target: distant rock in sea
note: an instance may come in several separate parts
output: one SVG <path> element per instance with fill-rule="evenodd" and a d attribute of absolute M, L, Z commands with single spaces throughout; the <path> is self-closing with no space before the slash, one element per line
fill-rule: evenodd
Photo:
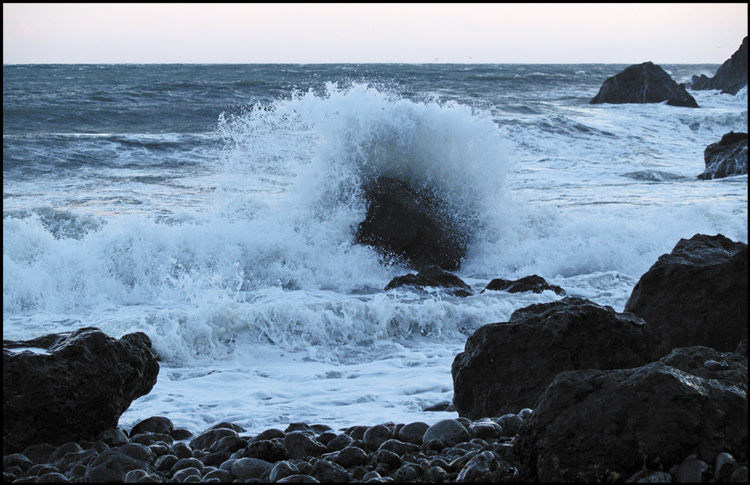
<path fill-rule="evenodd" d="M 385 288 L 387 290 L 405 286 L 412 286 L 421 288 L 428 287 L 439 287 L 447 289 L 456 296 L 470 296 L 472 293 L 471 287 L 458 277 L 451 273 L 443 270 L 439 267 L 434 265 L 426 268 L 421 271 L 416 275 L 410 274 L 393 278 Z"/>
<path fill-rule="evenodd" d="M 722 93 L 726 93 L 734 95 L 742 88 L 748 85 L 748 38 L 746 36 L 738 50 L 727 60 L 720 66 L 715 75 L 711 78 L 704 75 L 698 76 L 693 76 L 691 90 L 701 90 L 720 89 Z"/>
<path fill-rule="evenodd" d="M 747 133 L 741 133 L 729 132 L 723 136 L 719 142 L 710 145 L 704 150 L 705 171 L 698 176 L 699 179 L 706 179 L 723 178 L 728 176 L 748 174 L 748 148 Z"/>
<path fill-rule="evenodd" d="M 538 294 L 549 289 L 559 295 L 565 295 L 565 291 L 559 286 L 548 284 L 545 279 L 537 275 L 531 275 L 515 280 L 507 280 L 500 278 L 493 279 L 485 288 L 482 292 L 489 290 L 494 291 L 506 291 L 510 293 L 515 293 L 531 291 Z"/>
<path fill-rule="evenodd" d="M 692 96 L 688 93 L 683 85 L 679 85 L 660 67 L 651 62 L 647 62 L 631 66 L 616 75 L 605 80 L 597 95 L 591 100 L 590 104 L 610 103 L 614 104 L 633 103 L 660 103 L 666 101 L 668 105 L 675 106 L 699 108 L 698 104 Z"/>

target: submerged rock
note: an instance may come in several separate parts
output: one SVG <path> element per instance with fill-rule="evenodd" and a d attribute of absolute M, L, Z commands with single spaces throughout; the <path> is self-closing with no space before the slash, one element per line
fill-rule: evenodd
<path fill-rule="evenodd" d="M 436 265 L 449 271 L 458 269 L 466 253 L 467 240 L 465 235 L 455 226 L 437 195 L 425 190 L 419 190 L 401 181 L 386 177 L 382 177 L 363 188 L 368 206 L 365 220 L 359 224 L 356 234 L 356 241 L 361 244 L 369 245 L 385 255 L 402 259 L 417 270 L 421 270 L 431 265 Z"/>
<path fill-rule="evenodd" d="M 748 173 L 748 148 L 747 133 L 741 133 L 729 132 L 723 136 L 719 142 L 710 145 L 704 150 L 705 171 L 698 176 L 699 179 L 707 179 L 722 178 L 734 175 L 742 175 Z"/>
<path fill-rule="evenodd" d="M 667 101 L 667 105 L 699 108 L 694 98 L 688 93 L 683 85 L 679 85 L 659 66 L 651 62 L 646 62 L 641 64 L 631 66 L 616 75 L 605 80 L 598 93 L 590 102 L 590 104 L 610 103 L 616 104 L 627 103 L 659 103 Z"/>
<path fill-rule="evenodd" d="M 634 288 L 624 309 L 646 320 L 658 344 L 654 358 L 661 357 L 677 347 L 700 345 L 723 351 L 733 351 L 741 340 L 748 338 L 748 253 L 746 244 L 732 241 L 721 234 L 714 236 L 698 234 L 689 239 L 681 239 L 670 253 L 660 256 L 656 262 L 640 279 Z"/>
<path fill-rule="evenodd" d="M 44 442 L 59 444 L 73 440 L 93 438 L 102 431 L 116 427 L 120 416 L 136 398 L 148 393 L 156 382 L 159 367 L 156 358 L 152 352 L 150 339 L 141 332 L 126 335 L 117 341 L 95 328 L 88 327 L 64 334 L 53 334 L 26 341 L 3 341 L 3 453 L 21 450 L 29 445 Z"/>
<path fill-rule="evenodd" d="M 460 416 L 476 419 L 517 412 L 526 407 L 533 407 L 538 398 L 559 372 L 575 369 L 611 369 L 632 367 L 650 362 L 653 350 L 653 342 L 644 321 L 633 315 L 615 312 L 611 307 L 603 307 L 587 300 L 569 297 L 552 303 L 532 305 L 518 310 L 511 315 L 509 322 L 484 325 L 467 339 L 465 351 L 456 356 L 451 369 L 454 386 L 454 404 Z"/>
<path fill-rule="evenodd" d="M 737 51 L 726 61 L 721 65 L 714 76 L 711 79 L 704 75 L 698 76 L 693 76 L 692 81 L 691 89 L 696 90 L 720 89 L 722 93 L 735 94 L 742 88 L 748 85 L 748 39 L 746 35 Z"/>
<path fill-rule="evenodd" d="M 745 367 L 744 381 L 740 374 L 713 374 L 710 378 L 702 377 L 703 367 L 679 369 L 669 363 L 686 364 L 688 356 L 696 358 L 704 353 L 703 349 L 678 349 L 680 353 L 637 368 L 605 371 L 597 370 L 566 371 L 557 376 L 541 397 L 534 412 L 521 428 L 513 446 L 524 479 L 544 482 L 557 481 L 591 481 L 630 477 L 645 466 L 667 470 L 682 463 L 687 455 L 692 453 L 712 459 L 722 452 L 728 452 L 742 460 L 747 460 L 747 392 L 747 358 L 736 367 Z"/>
<path fill-rule="evenodd" d="M 549 285 L 544 278 L 537 275 L 530 275 L 517 280 L 507 280 L 499 278 L 491 280 L 482 292 L 489 290 L 498 291 L 506 291 L 510 293 L 514 293 L 530 291 L 536 293 L 540 293 L 549 289 L 559 295 L 564 295 L 565 291 L 561 287 L 554 285 Z"/>
<path fill-rule="evenodd" d="M 416 275 L 412 274 L 408 274 L 403 276 L 396 277 L 384 288 L 387 290 L 403 286 L 413 286 L 421 288 L 428 287 L 437 287 L 449 289 L 455 296 L 467 296 L 471 295 L 471 287 L 458 277 L 451 273 L 443 270 L 440 267 L 432 265 L 425 268 Z"/>

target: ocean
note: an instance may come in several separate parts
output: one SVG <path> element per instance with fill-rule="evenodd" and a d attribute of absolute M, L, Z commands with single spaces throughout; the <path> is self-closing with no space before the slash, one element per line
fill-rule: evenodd
<path fill-rule="evenodd" d="M 121 415 L 121 428 L 158 414 L 196 433 L 224 420 L 239 424 L 252 433 L 297 422 L 341 427 L 386 423 L 434 422 L 457 414 L 423 409 L 452 399 L 451 363 L 473 331 L 485 324 L 504 321 L 518 308 L 562 298 L 551 291 L 532 293 L 480 292 L 492 278 L 514 279 L 535 274 L 575 295 L 621 311 L 639 277 L 680 239 L 703 233 L 748 241 L 748 176 L 703 181 L 695 178 L 704 170 L 703 150 L 729 131 L 748 131 L 747 87 L 735 96 L 712 91 L 690 91 L 701 107 L 588 104 L 605 79 L 628 67 L 620 64 L 535 65 L 354 64 L 274 65 L 3 65 L 3 339 L 23 339 L 95 325 L 114 338 L 140 330 L 150 337 L 161 366 L 156 386 Z M 414 271 L 355 243 L 354 233 L 367 212 L 361 186 L 382 174 L 437 190 L 466 232 L 469 252 L 457 273 L 475 292 L 464 299 L 436 289 L 383 289 L 392 278 Z M 693 74 L 713 75 L 719 65 L 664 65 L 676 82 L 688 82 Z"/>

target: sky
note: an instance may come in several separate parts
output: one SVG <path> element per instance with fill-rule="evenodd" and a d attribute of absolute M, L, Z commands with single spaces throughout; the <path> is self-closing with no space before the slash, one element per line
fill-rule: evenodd
<path fill-rule="evenodd" d="M 640 63 L 644 62 L 684 64 L 702 63 L 721 64 L 737 50 L 748 31 L 748 3 L 622 4 L 563 4 L 447 3 L 293 4 L 283 3 L 261 4 L 19 4 L 3 4 L 3 63 L 350 63 Z"/>

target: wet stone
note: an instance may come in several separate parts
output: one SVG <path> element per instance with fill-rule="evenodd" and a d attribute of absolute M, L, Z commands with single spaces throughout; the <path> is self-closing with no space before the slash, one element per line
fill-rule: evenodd
<path fill-rule="evenodd" d="M 254 458 L 241 458 L 233 463 L 231 467 L 231 473 L 236 479 L 243 480 L 255 478 L 262 478 L 263 475 L 271 471 L 273 465 L 267 461 Z"/>
<path fill-rule="evenodd" d="M 353 438 L 347 434 L 340 434 L 327 443 L 326 447 L 327 451 L 331 452 L 335 451 L 339 451 L 350 445 L 354 442 Z"/>
<path fill-rule="evenodd" d="M 179 459 L 188 458 L 193 457 L 193 451 L 190 446 L 189 446 L 184 443 L 175 443 L 171 448 L 171 453 Z"/>
<path fill-rule="evenodd" d="M 453 446 L 462 442 L 469 441 L 471 437 L 466 428 L 460 421 L 453 419 L 446 419 L 437 422 L 429 428 L 424 434 L 423 441 L 427 442 L 436 439 L 441 441 L 447 446 Z"/>
<path fill-rule="evenodd" d="M 420 445 L 422 442 L 422 438 L 429 427 L 430 426 L 423 422 L 416 422 L 407 424 L 398 431 L 398 439 L 404 442 Z"/>
<path fill-rule="evenodd" d="M 310 456 L 318 456 L 326 451 L 327 448 L 305 433 L 300 431 L 296 431 L 288 434 L 284 437 L 284 445 L 287 451 L 289 458 L 304 458 Z"/>
<path fill-rule="evenodd" d="M 48 443 L 41 443 L 43 444 L 31 445 L 23 450 L 23 455 L 27 457 L 32 463 L 37 464 L 48 463 L 50 455 L 58 448 Z"/>
<path fill-rule="evenodd" d="M 60 473 L 49 473 L 38 477 L 35 483 L 73 483 L 64 475 Z"/>
<path fill-rule="evenodd" d="M 170 419 L 162 416 L 154 416 L 141 421 L 134 426 L 129 434 L 132 436 L 142 433 L 147 433 L 168 434 L 174 431 L 174 425 Z"/>
<path fill-rule="evenodd" d="M 309 475 L 316 479 L 322 483 L 348 483 L 348 475 L 345 469 L 336 463 L 325 460 L 317 460 L 313 465 Z"/>
<path fill-rule="evenodd" d="M 178 457 L 172 454 L 168 454 L 158 457 L 154 464 L 157 470 L 165 472 L 166 471 L 171 470 L 174 465 L 179 461 Z"/>
<path fill-rule="evenodd" d="M 29 469 L 33 464 L 31 460 L 27 457 L 21 453 L 15 453 L 3 457 L 3 468 L 4 470 L 12 466 L 17 466 L 24 471 Z"/>
<path fill-rule="evenodd" d="M 298 467 L 291 462 L 284 460 L 286 461 L 281 461 L 275 464 L 271 470 L 268 477 L 270 482 L 274 483 L 285 477 L 300 473 Z"/>
<path fill-rule="evenodd" d="M 173 478 L 175 480 L 184 483 L 189 476 L 196 476 L 201 479 L 201 472 L 198 468 L 194 467 L 188 467 L 179 470 L 174 473 Z"/>
<path fill-rule="evenodd" d="M 365 451 L 357 447 L 349 446 L 336 453 L 333 459 L 336 463 L 347 469 L 360 465 L 366 465 L 369 461 L 369 457 Z"/>

